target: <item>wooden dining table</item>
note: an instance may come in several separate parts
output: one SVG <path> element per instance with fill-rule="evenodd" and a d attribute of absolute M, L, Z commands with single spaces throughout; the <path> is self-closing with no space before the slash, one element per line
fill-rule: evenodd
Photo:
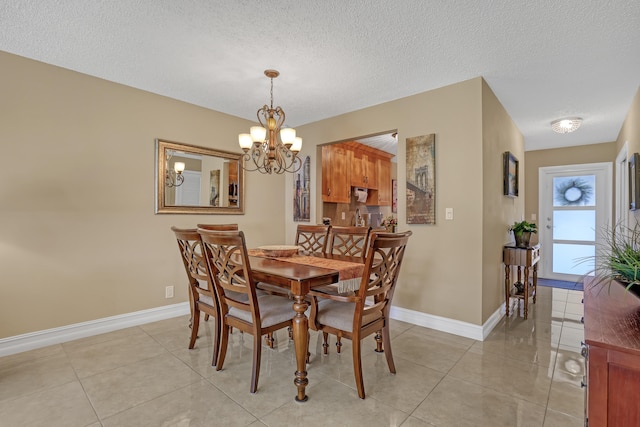
<path fill-rule="evenodd" d="M 305 297 L 312 288 L 338 283 L 340 274 L 339 270 L 335 269 L 284 261 L 280 259 L 257 256 L 249 256 L 253 276 L 256 281 L 269 283 L 290 290 L 294 300 L 293 307 L 295 314 L 292 324 L 292 330 L 296 359 L 296 367 L 294 383 L 297 388 L 296 402 L 307 402 L 306 387 L 308 383 L 306 364 L 308 351 L 309 329 L 308 317 L 304 314 L 308 307 Z M 319 254 L 316 256 L 330 260 L 337 260 L 355 263 L 364 263 L 361 258 L 327 254 Z"/>

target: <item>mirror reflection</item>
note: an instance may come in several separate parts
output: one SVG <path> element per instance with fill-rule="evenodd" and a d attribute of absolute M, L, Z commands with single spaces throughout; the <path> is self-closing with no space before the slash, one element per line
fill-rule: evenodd
<path fill-rule="evenodd" d="M 170 213 L 239 214 L 244 213 L 242 189 L 244 181 L 244 171 L 241 165 L 242 154 L 228 152 L 162 140 L 156 140 L 156 193 L 157 198 L 156 213 Z"/>

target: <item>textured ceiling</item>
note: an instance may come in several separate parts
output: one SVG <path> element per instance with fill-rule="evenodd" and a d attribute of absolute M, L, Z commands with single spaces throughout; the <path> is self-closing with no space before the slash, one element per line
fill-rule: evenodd
<path fill-rule="evenodd" d="M 6 51 L 252 120 L 258 108 L 268 102 L 269 82 L 262 71 L 272 67 L 282 73 L 274 82 L 274 103 L 286 109 L 288 126 L 296 126 L 480 76 L 484 77 L 525 137 L 526 150 L 596 143 L 615 140 L 640 82 L 640 3 L 636 0 L 439 1 L 429 0 L 313 0 L 268 1 L 260 0 L 125 0 L 3 0 L 0 4 L 0 50 Z M 573 134 L 559 135 L 551 132 L 549 122 L 564 116 L 583 116 L 583 126 Z M 372 122 L 371 134 L 382 131 Z"/>

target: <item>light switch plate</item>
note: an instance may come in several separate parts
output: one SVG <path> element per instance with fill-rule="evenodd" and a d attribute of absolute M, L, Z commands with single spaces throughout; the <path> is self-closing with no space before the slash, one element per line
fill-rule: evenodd
<path fill-rule="evenodd" d="M 445 219 L 448 220 L 452 220 L 454 219 L 453 208 L 446 208 L 445 211 Z"/>

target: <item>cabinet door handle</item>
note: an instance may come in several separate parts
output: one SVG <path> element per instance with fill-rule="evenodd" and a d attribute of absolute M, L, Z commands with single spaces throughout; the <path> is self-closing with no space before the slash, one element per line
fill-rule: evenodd
<path fill-rule="evenodd" d="M 588 351 L 587 347 L 582 347 L 581 351 L 581 355 L 586 359 L 588 356 Z"/>
<path fill-rule="evenodd" d="M 331 195 L 331 190 L 329 187 L 328 191 L 328 195 Z"/>

